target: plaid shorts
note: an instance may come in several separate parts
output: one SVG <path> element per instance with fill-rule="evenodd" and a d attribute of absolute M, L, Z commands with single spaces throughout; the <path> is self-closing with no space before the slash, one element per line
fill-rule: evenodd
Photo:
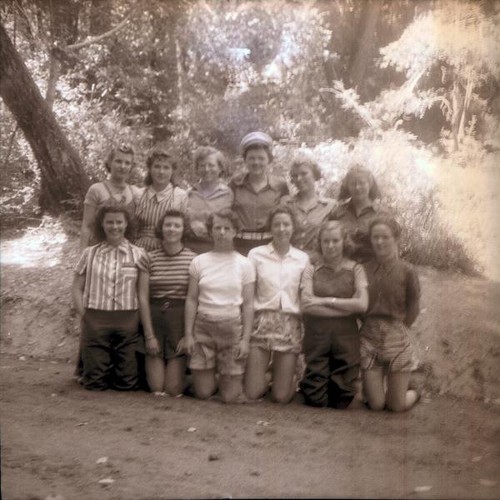
<path fill-rule="evenodd" d="M 361 341 L 360 351 L 361 359 L 361 369 L 368 370 L 382 368 L 389 372 L 414 371 L 418 364 L 410 338 L 408 328 L 400 321 L 389 318 L 375 317 L 368 317 L 365 321 L 360 331 Z"/>
<path fill-rule="evenodd" d="M 241 317 L 231 318 L 224 318 L 198 313 L 196 317 L 193 334 L 195 343 L 194 351 L 190 359 L 189 368 L 193 370 L 199 370 L 216 369 L 220 375 L 236 376 L 244 374 L 246 363 L 246 358 L 236 358 L 240 341 L 242 337 L 242 328 Z"/>

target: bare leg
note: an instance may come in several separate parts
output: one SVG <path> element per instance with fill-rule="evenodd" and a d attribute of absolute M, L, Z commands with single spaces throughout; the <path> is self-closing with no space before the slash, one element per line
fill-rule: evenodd
<path fill-rule="evenodd" d="M 275 352 L 273 354 L 273 371 L 272 394 L 274 401 L 284 404 L 289 403 L 295 393 L 296 385 L 296 374 L 297 354 L 291 353 Z"/>
<path fill-rule="evenodd" d="M 363 384 L 365 396 L 368 402 L 370 409 L 379 411 L 384 409 L 385 405 L 384 376 L 382 367 L 370 370 L 363 370 Z"/>
<path fill-rule="evenodd" d="M 408 385 L 410 378 L 411 372 L 392 372 L 388 374 L 387 385 L 387 405 L 390 410 L 397 412 L 408 410 L 414 405 L 418 398 L 418 393 L 414 390 L 408 390 Z"/>
<path fill-rule="evenodd" d="M 207 369 L 203 370 L 192 370 L 192 375 L 194 391 L 196 397 L 200 399 L 207 399 L 215 393 L 217 389 L 217 384 L 215 376 L 215 369 Z"/>
<path fill-rule="evenodd" d="M 152 356 L 146 355 L 145 363 L 146 375 L 148 384 L 151 392 L 154 393 L 161 393 L 164 389 L 164 360 L 160 357 L 156 356 Z"/>
<path fill-rule="evenodd" d="M 257 399 L 261 397 L 265 394 L 268 387 L 268 381 L 266 376 L 266 372 L 268 367 L 271 354 L 270 352 L 258 347 L 251 347 L 248 357 L 244 381 L 246 395 L 250 399 Z"/>
<path fill-rule="evenodd" d="M 164 370 L 164 375 L 165 379 L 164 384 L 164 391 L 171 396 L 176 396 L 182 394 L 185 388 L 185 381 L 186 359 L 184 356 L 178 357 L 168 360 Z"/>

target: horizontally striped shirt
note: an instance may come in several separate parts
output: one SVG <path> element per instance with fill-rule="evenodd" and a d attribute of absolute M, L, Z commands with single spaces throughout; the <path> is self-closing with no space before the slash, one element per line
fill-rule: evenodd
<path fill-rule="evenodd" d="M 156 236 L 156 232 L 157 226 L 167 210 L 177 210 L 185 212 L 187 208 L 187 195 L 186 191 L 178 187 L 169 184 L 163 191 L 157 192 L 150 186 L 145 189 L 137 204 L 135 215 L 138 223 L 138 234 L 134 244 L 150 251 L 157 249 L 161 247 L 161 239 Z"/>
<path fill-rule="evenodd" d="M 186 299 L 189 279 L 189 267 L 191 262 L 196 255 L 193 251 L 188 248 L 184 248 L 178 253 L 174 255 L 167 255 L 163 248 L 149 252 L 150 293 L 150 298 Z"/>
<path fill-rule="evenodd" d="M 143 249 L 133 245 L 125 239 L 117 248 L 105 242 L 86 248 L 82 254 L 75 268 L 76 274 L 86 276 L 83 300 L 85 308 L 109 311 L 138 310 L 137 285 L 139 271 L 148 271 L 148 258 L 146 253 Z"/>

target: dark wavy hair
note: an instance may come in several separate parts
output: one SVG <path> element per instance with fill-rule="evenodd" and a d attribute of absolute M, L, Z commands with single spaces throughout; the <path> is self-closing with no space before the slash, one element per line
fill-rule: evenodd
<path fill-rule="evenodd" d="M 127 223 L 127 227 L 124 235 L 126 239 L 133 239 L 136 231 L 136 223 L 134 215 L 126 205 L 115 203 L 106 203 L 98 209 L 96 214 L 94 232 L 96 238 L 99 242 L 106 241 L 106 236 L 103 227 L 103 222 L 106 214 L 111 213 L 123 213 Z"/>
<path fill-rule="evenodd" d="M 341 221 L 329 219 L 321 224 L 318 232 L 317 239 L 317 249 L 320 254 L 323 255 L 321 244 L 321 238 L 323 233 L 328 230 L 335 230 L 340 229 L 343 241 L 343 255 L 349 257 L 352 255 L 354 248 L 349 232 L 345 225 Z"/>
<path fill-rule="evenodd" d="M 378 216 L 371 221 L 369 225 L 369 230 L 368 232 L 370 239 L 374 226 L 379 225 L 383 225 L 387 226 L 390 230 L 395 239 L 399 239 L 402 232 L 402 228 L 400 224 L 393 217 L 387 216 Z"/>
<path fill-rule="evenodd" d="M 232 225 L 237 233 L 241 227 L 239 218 L 233 210 L 229 209 L 223 209 L 219 211 L 210 214 L 207 220 L 206 224 L 209 235 L 211 235 L 214 221 L 215 216 L 216 217 L 230 221 Z"/>
<path fill-rule="evenodd" d="M 282 205 L 274 208 L 269 214 L 267 219 L 266 226 L 266 230 L 270 232 L 272 223 L 275 216 L 279 214 L 285 214 L 289 216 L 291 220 L 293 228 L 294 233 L 297 227 L 297 222 L 296 217 L 292 209 L 286 205 Z"/>
<path fill-rule="evenodd" d="M 219 177 L 227 176 L 228 172 L 227 165 L 225 158 L 221 151 L 213 147 L 209 146 L 199 146 L 195 151 L 193 157 L 196 172 L 197 170 L 198 172 L 199 164 L 209 156 L 214 156 L 217 164 L 219 168 Z"/>
<path fill-rule="evenodd" d="M 152 180 L 150 171 L 153 164 L 156 159 L 161 158 L 166 158 L 172 167 L 173 174 L 170 182 L 175 186 L 177 184 L 174 173 L 175 173 L 178 167 L 177 159 L 174 154 L 169 151 L 164 145 L 157 145 L 152 148 L 147 157 L 146 162 L 147 173 L 143 183 L 147 186 L 149 186 L 152 184 Z"/>
<path fill-rule="evenodd" d="M 369 198 L 373 201 L 373 200 L 381 198 L 381 193 L 376 182 L 372 172 L 362 165 L 357 164 L 350 168 L 349 170 L 342 180 L 341 183 L 340 192 L 338 198 L 340 200 L 346 200 L 352 196 L 349 190 L 349 184 L 352 179 L 357 176 L 365 176 L 370 184 L 369 195 L 368 193 Z"/>
<path fill-rule="evenodd" d="M 135 166 L 135 152 L 132 146 L 126 144 L 122 144 L 111 149 L 106 158 L 104 162 L 104 166 L 107 171 L 108 172 L 112 171 L 111 170 L 110 166 L 117 152 L 123 153 L 124 154 L 128 154 L 132 155 L 132 162 L 131 171 Z"/>
<path fill-rule="evenodd" d="M 316 161 L 309 157 L 305 155 L 296 155 L 292 161 L 290 169 L 290 172 L 295 168 L 302 166 L 308 167 L 311 171 L 315 180 L 319 180 L 322 176 L 322 173 Z"/>
<path fill-rule="evenodd" d="M 183 232 L 181 240 L 183 241 L 185 236 L 188 225 L 188 219 L 185 213 L 178 210 L 170 209 L 172 210 L 167 210 L 161 218 L 156 226 L 155 231 L 155 236 L 160 239 L 163 239 L 163 231 L 162 231 L 164 220 L 168 217 L 174 217 L 182 219 L 183 223 Z"/>

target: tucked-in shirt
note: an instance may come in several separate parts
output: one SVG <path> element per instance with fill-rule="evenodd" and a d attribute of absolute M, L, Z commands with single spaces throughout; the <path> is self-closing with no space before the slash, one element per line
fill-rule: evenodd
<path fill-rule="evenodd" d="M 125 240 L 118 247 L 112 246 L 105 242 L 86 248 L 82 254 L 75 268 L 76 273 L 86 277 L 84 291 L 83 302 L 85 308 L 109 311 L 138 310 L 137 285 L 139 271 L 148 271 L 148 260 L 146 252 L 142 249 Z"/>
<path fill-rule="evenodd" d="M 338 204 L 336 200 L 323 197 L 318 197 L 313 205 L 305 209 L 299 206 L 296 197 L 285 196 L 280 203 L 287 206 L 293 211 L 296 222 L 296 227 L 291 242 L 294 246 L 302 250 L 309 251 L 317 250 L 317 240 L 319 229 L 322 223 L 328 219 Z"/>
<path fill-rule="evenodd" d="M 367 278 L 363 266 L 350 259 L 343 259 L 341 263 L 335 269 L 321 260 L 314 265 L 308 265 L 303 274 L 301 287 L 303 295 L 313 295 L 319 297 L 352 298 L 356 291 L 368 286 Z"/>
<path fill-rule="evenodd" d="M 159 192 L 157 192 L 150 186 L 144 189 L 137 205 L 135 213 L 138 225 L 138 235 L 133 244 L 145 248 L 148 252 L 161 247 L 161 239 L 157 237 L 155 233 L 158 225 L 167 210 L 177 210 L 185 213 L 187 206 L 187 195 L 186 191 L 176 186 L 169 184 L 166 188 Z"/>
<path fill-rule="evenodd" d="M 231 208 L 233 201 L 233 192 L 229 187 L 221 182 L 213 192 L 205 195 L 197 185 L 188 190 L 188 204 L 187 212 L 190 224 L 186 240 L 189 246 L 198 253 L 205 252 L 211 249 L 212 245 L 212 240 L 209 235 L 206 224 L 209 216 L 211 214 L 227 208 Z"/>
<path fill-rule="evenodd" d="M 136 186 L 127 184 L 122 192 L 118 193 L 112 191 L 107 181 L 103 181 L 91 185 L 87 192 L 84 200 L 84 204 L 97 208 L 110 201 L 126 205 L 134 208 L 140 196 L 141 190 Z"/>
<path fill-rule="evenodd" d="M 281 198 L 288 193 L 288 188 L 286 182 L 273 176 L 268 176 L 266 185 L 258 192 L 253 189 L 247 175 L 234 177 L 230 183 L 230 187 L 234 193 L 233 209 L 239 217 L 242 231 L 264 232 L 266 229 L 268 217 L 272 209 L 278 206 Z"/>
<path fill-rule="evenodd" d="M 249 259 L 235 251 L 227 252 L 217 252 L 212 251 L 199 255 L 192 260 L 189 271 L 190 275 L 198 282 L 199 291 L 198 302 L 198 312 L 227 317 L 237 317 L 240 313 L 240 308 L 243 301 L 242 292 L 244 286 L 255 281 L 255 272 Z"/>
<path fill-rule="evenodd" d="M 252 263 L 256 272 L 256 291 L 254 305 L 256 311 L 280 311 L 290 314 L 300 314 L 299 292 L 302 273 L 310 261 L 307 254 L 291 246 L 285 256 L 280 256 L 276 251 L 272 243 L 251 249 L 247 257 Z"/>
<path fill-rule="evenodd" d="M 370 205 L 364 208 L 357 215 L 352 201 L 340 205 L 333 213 L 332 218 L 341 222 L 346 227 L 354 245 L 354 251 L 352 257 L 359 262 L 366 262 L 374 257 L 374 253 L 371 244 L 369 234 L 369 226 L 371 222 L 375 217 L 383 215 L 389 215 L 390 211 L 375 201 Z"/>
<path fill-rule="evenodd" d="M 417 273 L 411 265 L 403 260 L 396 258 L 381 265 L 375 259 L 365 264 L 365 268 L 369 285 L 369 306 L 366 316 L 382 316 L 404 321 L 409 308 L 419 302 L 420 296 L 420 287 Z"/>
<path fill-rule="evenodd" d="M 184 247 L 180 252 L 174 255 L 167 255 L 163 248 L 158 249 L 149 253 L 150 298 L 164 298 L 184 300 L 186 298 L 189 279 L 189 267 L 193 259 L 196 255 L 192 250 Z"/>

